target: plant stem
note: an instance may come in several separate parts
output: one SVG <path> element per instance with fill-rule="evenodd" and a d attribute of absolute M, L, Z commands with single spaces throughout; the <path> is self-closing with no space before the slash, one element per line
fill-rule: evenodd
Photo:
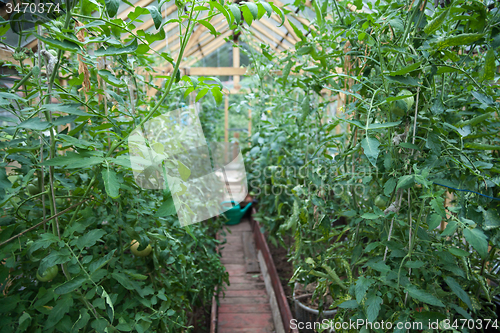
<path fill-rule="evenodd" d="M 168 96 L 176 76 L 179 69 L 180 63 L 185 50 L 185 48 L 194 28 L 194 23 L 191 27 L 191 22 L 193 19 L 193 14 L 195 3 L 193 3 L 188 19 L 189 21 L 187 28 L 186 33 L 181 39 L 181 46 L 177 60 L 175 63 L 173 72 L 168 83 L 165 88 L 163 95 L 160 99 L 147 115 L 137 126 L 139 128 L 143 126 L 155 113 L 163 103 Z M 129 133 L 125 135 L 122 139 L 111 146 L 105 157 L 109 157 L 119 145 L 125 141 L 132 132 L 131 130 Z M 97 178 L 97 176 L 102 167 L 101 165 L 97 167 L 94 175 L 89 184 L 88 184 L 83 196 L 86 197 L 90 191 L 91 187 Z M 71 225 L 76 219 L 76 217 L 80 209 L 80 206 L 78 206 L 75 211 L 69 223 Z M 197 15 L 199 15 L 199 11 Z"/>

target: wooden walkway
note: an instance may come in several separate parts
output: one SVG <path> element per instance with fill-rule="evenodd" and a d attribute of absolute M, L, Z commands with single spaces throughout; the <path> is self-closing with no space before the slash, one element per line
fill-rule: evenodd
<path fill-rule="evenodd" d="M 219 293 L 218 323 L 217 328 L 217 333 L 275 333 L 272 313 L 262 274 L 259 267 L 250 222 L 244 219 L 240 224 L 232 226 L 225 226 L 232 232 L 226 231 L 227 242 L 223 247 L 221 252 L 222 256 L 221 260 L 229 274 L 230 285 L 226 287 L 225 295 Z"/>

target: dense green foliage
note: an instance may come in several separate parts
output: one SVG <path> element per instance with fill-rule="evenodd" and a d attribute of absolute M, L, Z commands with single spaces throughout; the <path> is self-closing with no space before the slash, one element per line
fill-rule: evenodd
<path fill-rule="evenodd" d="M 257 72 L 261 80 L 254 123 L 255 130 L 247 156 L 250 169 L 249 182 L 259 201 L 259 219 L 270 232 L 271 237 L 281 242 L 284 235 L 294 238 L 289 252 L 295 271 L 291 281 L 318 282 L 314 297 L 334 296 L 333 308 L 338 308 L 335 321 L 363 319 L 371 321 L 399 322 L 420 321 L 426 327 L 430 320 L 453 324 L 456 319 L 496 319 L 492 298 L 499 293 L 497 267 L 500 242 L 500 132 L 498 75 L 500 36 L 500 12 L 497 3 L 484 4 L 478 1 L 456 0 L 438 7 L 427 1 L 378 1 L 373 5 L 361 2 L 325 1 L 312 2 L 317 17 L 304 33 L 293 27 L 300 40 L 293 50 L 280 57 L 264 46 L 264 55 L 255 58 Z M 329 96 L 337 97 L 339 112 L 332 115 Z M 273 116 L 263 122 L 260 117 L 269 108 Z M 270 71 L 278 67 L 284 70 L 279 78 Z M 460 325 L 454 331 L 474 331 Z M 297 0 L 294 5 L 304 9 L 304 2 Z M 447 203 L 447 190 L 454 196 Z"/>
<path fill-rule="evenodd" d="M 218 105 L 223 99 L 220 81 L 212 79 L 180 77 L 178 69 L 184 50 L 196 24 L 201 24 L 216 34 L 210 23 L 212 17 L 223 15 L 230 28 L 238 30 L 243 20 L 248 24 L 274 11 L 281 16 L 281 10 L 266 4 L 222 4 L 214 1 L 176 2 L 179 19 L 165 22 L 155 5 L 133 9 L 125 20 L 115 18 L 120 2 L 116 0 L 83 0 L 73 8 L 67 9 L 59 19 L 40 25 L 37 31 L 25 31 L 21 34 L 38 34 L 40 54 L 18 48 L 12 68 L 17 69 L 19 79 L 15 79 L 12 87 L 3 87 L 0 93 L 0 107 L 12 115 L 1 119 L 0 144 L 0 282 L 0 327 L 2 332 L 110 332 L 125 331 L 186 332 L 206 323 L 198 323 L 200 313 L 207 312 L 215 289 L 228 279 L 215 249 L 219 241 L 214 238 L 224 222 L 210 220 L 187 227 L 180 227 L 170 191 L 144 190 L 135 182 L 128 157 L 127 138 L 134 129 L 152 118 L 181 107 L 191 93 L 199 100 L 206 95 L 216 102 L 201 100 L 204 105 L 200 118 L 206 125 L 206 138 L 215 141 L 218 135 L 210 124 L 220 117 Z M 181 47 L 175 62 L 172 54 L 155 52 L 151 45 L 156 41 L 165 39 L 165 23 L 178 23 Z M 153 65 L 172 63 L 173 71 L 159 87 L 155 85 Z M 139 251 L 151 246 L 151 254 L 134 257 L 129 248 L 133 240 L 139 240 Z M 157 32 L 135 30 L 143 21 L 152 17 Z M 1 22 L 3 33 L 12 34 L 7 22 Z M 156 95 L 146 93 L 152 88 L 159 90 Z"/>

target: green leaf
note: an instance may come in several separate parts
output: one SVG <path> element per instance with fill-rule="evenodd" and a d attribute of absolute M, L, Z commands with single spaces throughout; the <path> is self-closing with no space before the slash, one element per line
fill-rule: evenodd
<path fill-rule="evenodd" d="M 219 87 L 217 86 L 213 86 L 211 90 L 213 96 L 215 100 L 218 104 L 222 102 L 223 98 L 223 95 Z"/>
<path fill-rule="evenodd" d="M 246 2 L 244 3 L 252 15 L 254 20 L 257 20 L 258 18 L 258 6 L 254 3 L 250 2 Z"/>
<path fill-rule="evenodd" d="M 210 1 L 209 3 L 212 9 L 213 9 L 213 7 L 217 8 L 218 11 L 224 15 L 229 26 L 231 26 L 233 22 L 232 23 L 232 18 L 227 11 L 221 4 L 216 1 Z"/>
<path fill-rule="evenodd" d="M 230 9 L 230 10 L 234 19 L 238 25 L 240 24 L 241 20 L 241 12 L 239 8 L 236 4 L 232 4 L 227 7 Z"/>
<path fill-rule="evenodd" d="M 439 226 L 442 220 L 442 217 L 439 215 L 434 213 L 428 216 L 428 229 L 431 230 L 432 230 Z"/>
<path fill-rule="evenodd" d="M 40 238 L 33 242 L 29 249 L 28 253 L 32 253 L 36 251 L 41 248 L 43 248 L 43 249 L 47 248 L 52 244 L 56 243 L 60 240 L 59 239 L 58 237 L 51 233 L 44 233 L 40 235 Z"/>
<path fill-rule="evenodd" d="M 138 47 L 138 44 L 136 39 L 134 39 L 130 44 L 124 47 L 122 47 L 118 48 L 114 46 L 109 46 L 106 50 L 102 47 L 95 51 L 95 56 L 100 57 L 104 56 L 117 55 L 135 53 Z"/>
<path fill-rule="evenodd" d="M 259 1 L 259 4 L 262 5 L 266 12 L 268 17 L 272 17 L 271 16 L 273 12 L 273 10 L 271 6 L 268 2 L 264 1 Z"/>
<path fill-rule="evenodd" d="M 470 253 L 462 249 L 457 248 L 453 247 L 449 248 L 448 247 L 448 251 L 452 254 L 456 256 L 464 257 L 465 256 L 469 256 L 470 254 Z"/>
<path fill-rule="evenodd" d="M 89 141 L 81 139 L 78 139 L 74 137 L 68 135 L 62 134 L 58 134 L 57 139 L 59 139 L 65 142 L 67 144 L 63 144 L 63 146 L 71 145 L 77 148 L 88 149 L 91 147 L 102 148 L 102 144 L 100 142 L 96 141 Z"/>
<path fill-rule="evenodd" d="M 395 75 L 393 76 L 386 76 L 387 79 L 391 81 L 394 81 L 400 83 L 404 85 L 411 86 L 420 86 L 421 84 L 414 78 L 410 76 L 407 76 Z"/>
<path fill-rule="evenodd" d="M 360 276 L 357 280 L 355 286 L 355 295 L 357 303 L 361 304 L 364 297 L 365 297 L 366 293 L 374 282 L 374 280 Z"/>
<path fill-rule="evenodd" d="M 10 93 L 3 91 L 4 92 L 0 92 L 0 98 L 10 99 L 14 99 L 22 102 L 25 103 L 27 102 L 27 100 L 21 97 L 16 94 Z"/>
<path fill-rule="evenodd" d="M 204 88 L 200 90 L 197 95 L 195 99 L 195 102 L 199 101 L 199 100 L 209 92 L 209 88 Z"/>
<path fill-rule="evenodd" d="M 197 21 L 200 24 L 204 26 L 209 30 L 212 35 L 217 36 L 221 34 L 219 33 L 218 33 L 211 23 L 205 20 L 201 19 Z"/>
<path fill-rule="evenodd" d="M 67 165 L 67 169 L 84 168 L 86 168 L 104 162 L 104 158 L 98 157 L 92 156 L 92 157 L 80 159 L 80 160 Z"/>
<path fill-rule="evenodd" d="M 446 226 L 444 230 L 441 234 L 442 237 L 450 236 L 451 235 L 455 232 L 459 225 L 458 224 L 456 221 L 450 221 Z"/>
<path fill-rule="evenodd" d="M 242 14 L 245 21 L 250 27 L 252 23 L 254 18 L 253 15 L 250 10 L 247 6 L 242 6 L 241 9 Z"/>
<path fill-rule="evenodd" d="M 377 139 L 369 137 L 366 137 L 362 140 L 361 145 L 365 154 L 370 162 L 373 166 L 376 166 L 376 162 L 380 151 L 379 149 L 380 143 Z"/>
<path fill-rule="evenodd" d="M 89 273 L 91 274 L 93 273 L 104 266 L 105 265 L 111 260 L 116 250 L 117 249 L 113 249 L 113 250 L 103 257 L 99 257 L 96 261 L 92 262 L 89 266 Z"/>
<path fill-rule="evenodd" d="M 368 297 L 365 303 L 367 307 L 367 318 L 369 322 L 375 322 L 378 316 L 379 312 L 381 308 L 381 304 L 383 303 L 383 299 L 380 297 L 375 294 L 377 293 L 373 293 L 372 295 Z"/>
<path fill-rule="evenodd" d="M 422 61 L 420 61 L 415 63 L 400 69 L 396 71 L 392 72 L 389 73 L 390 76 L 403 75 L 404 75 L 413 71 L 414 71 L 419 68 L 422 63 Z"/>
<path fill-rule="evenodd" d="M 79 104 L 46 104 L 42 106 L 42 109 L 48 110 L 55 113 L 66 113 L 74 115 L 81 116 L 93 117 L 93 115 L 85 112 L 78 108 L 82 106 Z"/>
<path fill-rule="evenodd" d="M 431 206 L 435 212 L 439 214 L 442 218 L 446 218 L 446 212 L 444 208 L 443 203 L 444 200 L 441 198 L 433 198 L 431 201 Z"/>
<path fill-rule="evenodd" d="M 120 186 L 119 183 L 118 179 L 115 172 L 111 170 L 107 169 L 106 169 L 101 172 L 105 187 L 106 192 L 112 199 L 116 199 L 120 196 L 119 191 Z"/>
<path fill-rule="evenodd" d="M 390 271 L 390 266 L 389 266 L 382 261 L 369 261 L 367 264 L 369 267 L 380 272 L 385 273 Z"/>
<path fill-rule="evenodd" d="M 77 44 L 73 42 L 67 40 L 61 41 L 46 37 L 37 35 L 38 34 L 34 34 L 37 38 L 48 45 L 49 45 L 57 49 L 59 49 L 64 51 L 77 52 L 81 50 L 80 46 Z"/>
<path fill-rule="evenodd" d="M 395 178 L 390 178 L 384 185 L 384 195 L 389 197 L 392 193 L 397 184 Z"/>
<path fill-rule="evenodd" d="M 64 316 L 64 315 L 70 311 L 73 304 L 73 299 L 71 295 L 67 295 L 57 301 L 55 305 L 50 312 L 47 318 L 47 320 L 44 326 L 44 329 L 49 329 L 56 325 Z"/>
<path fill-rule="evenodd" d="M 403 189 L 407 189 L 412 187 L 415 183 L 415 179 L 414 175 L 404 175 L 399 178 L 396 188 L 396 190 Z"/>
<path fill-rule="evenodd" d="M 71 333 L 78 333 L 82 328 L 86 326 L 90 318 L 90 316 L 88 313 L 87 309 L 83 308 L 80 309 L 80 314 L 78 319 L 73 325 L 71 331 Z"/>
<path fill-rule="evenodd" d="M 64 283 L 58 286 L 54 291 L 57 294 L 61 295 L 66 294 L 75 290 L 81 286 L 87 279 L 87 277 L 81 276 L 80 277 L 76 277 L 71 280 Z"/>
<path fill-rule="evenodd" d="M 382 216 L 381 215 L 369 212 L 364 213 L 361 217 L 361 218 L 366 219 L 372 220 L 374 219 L 378 219 Z"/>
<path fill-rule="evenodd" d="M 114 319 L 114 308 L 113 303 L 110 297 L 103 287 L 99 287 L 98 290 L 97 290 L 101 297 L 104 301 L 106 309 L 106 313 L 107 313 L 110 320 L 110 323 L 112 323 Z"/>
<path fill-rule="evenodd" d="M 480 144 L 482 143 L 466 142 L 468 143 L 464 143 L 464 148 L 470 149 L 487 150 L 500 150 L 500 145 Z"/>
<path fill-rule="evenodd" d="M 47 160 L 40 164 L 42 165 L 47 166 L 65 166 L 82 160 L 84 157 L 78 154 L 72 152 L 68 152 L 68 155 L 64 156 L 58 156 Z"/>
<path fill-rule="evenodd" d="M 449 276 L 448 276 L 444 278 L 444 279 L 447 284 L 454 293 L 465 303 L 466 303 L 469 308 L 469 309 L 473 310 L 472 306 L 471 301 L 468 295 L 456 281 L 455 279 Z"/>
<path fill-rule="evenodd" d="M 111 277 L 117 281 L 119 283 L 125 288 L 129 290 L 134 290 L 138 292 L 141 297 L 143 297 L 142 295 L 142 291 L 139 284 L 135 281 L 131 280 L 125 275 L 121 273 L 117 272 L 113 272 L 112 274 L 111 272 Z"/>
<path fill-rule="evenodd" d="M 283 12 L 280 8 L 276 6 L 271 2 L 269 2 L 269 4 L 273 9 L 275 13 L 279 15 L 281 19 L 281 24 L 277 27 L 281 27 L 284 24 L 285 20 L 285 16 Z M 289 21 L 292 28 L 295 32 L 299 38 L 303 39 L 304 36 L 300 30 L 299 31 L 300 34 L 297 34 L 297 30 L 299 30 Z"/>
<path fill-rule="evenodd" d="M 100 229 L 94 229 L 76 239 L 76 246 L 81 250 L 86 247 L 91 247 L 95 245 L 97 241 L 101 239 L 106 233 L 104 230 Z"/>
<path fill-rule="evenodd" d="M 53 250 L 51 253 L 41 260 L 38 270 L 40 272 L 45 272 L 48 268 L 58 264 L 63 264 L 71 260 L 71 256 L 68 249 L 64 248 L 59 251 L 57 251 Z"/>
<path fill-rule="evenodd" d="M 178 169 L 180 176 L 183 181 L 187 181 L 191 173 L 190 169 L 186 166 L 180 161 L 178 159 Z"/>
<path fill-rule="evenodd" d="M 483 227 L 485 231 L 498 228 L 500 227 L 500 218 L 497 212 L 492 208 L 491 208 L 487 210 L 483 210 L 483 216 L 484 220 Z"/>
<path fill-rule="evenodd" d="M 120 2 L 119 0 L 105 0 L 105 4 L 108 15 L 112 18 L 113 17 L 116 15 L 119 8 Z"/>
<path fill-rule="evenodd" d="M 104 79 L 104 81 L 105 81 L 110 84 L 117 87 L 125 87 L 126 85 L 125 83 L 120 80 L 109 71 L 107 70 L 99 70 L 98 73 L 100 77 Z"/>
<path fill-rule="evenodd" d="M 309 45 L 307 45 L 299 48 L 296 53 L 298 55 L 303 55 L 311 53 L 313 51 L 313 47 Z"/>
<path fill-rule="evenodd" d="M 339 308 L 350 309 L 356 309 L 358 306 L 358 302 L 357 304 L 356 300 L 348 300 L 338 305 Z"/>
<path fill-rule="evenodd" d="M 388 122 L 384 123 L 373 123 L 369 124 L 368 129 L 369 130 L 386 128 L 393 127 L 397 126 L 401 124 L 401 122 Z"/>
<path fill-rule="evenodd" d="M 438 50 L 441 50 L 445 48 L 455 46 L 468 45 L 473 43 L 482 38 L 483 38 L 484 34 L 482 33 L 470 33 L 468 34 L 460 34 L 455 36 L 447 37 L 444 39 L 438 42 L 436 46 Z"/>
<path fill-rule="evenodd" d="M 424 291 L 420 289 L 413 285 L 409 284 L 405 288 L 408 292 L 409 295 L 413 298 L 420 301 L 431 305 L 440 307 L 444 307 L 444 304 L 436 297 L 431 294 Z"/>
<path fill-rule="evenodd" d="M 470 245 L 472 245 L 481 257 L 482 259 L 486 259 L 488 255 L 488 241 L 487 237 L 482 230 L 478 228 L 470 229 L 467 228 L 463 230 L 464 237 Z"/>
<path fill-rule="evenodd" d="M 480 102 L 483 104 L 488 105 L 493 105 L 494 103 L 493 99 L 489 96 L 486 96 L 478 92 L 474 91 L 471 94 Z"/>
<path fill-rule="evenodd" d="M 151 15 L 156 29 L 159 29 L 160 25 L 161 27 L 162 20 L 162 16 L 158 10 L 158 9 L 156 6 L 152 5 L 148 6 L 145 8 L 148 9 Z"/>
<path fill-rule="evenodd" d="M 45 121 L 42 121 L 38 116 L 37 118 L 36 116 L 32 118 L 25 121 L 24 121 L 18 125 L 17 124 L 17 128 L 22 128 L 40 131 L 46 130 L 52 126 L 52 124 Z"/>
<path fill-rule="evenodd" d="M 174 202 L 172 197 L 170 196 L 159 208 L 156 214 L 155 213 L 155 217 L 164 217 L 176 214 L 176 210 Z"/>
<path fill-rule="evenodd" d="M 423 262 L 418 260 L 416 261 L 407 261 L 405 264 L 405 266 L 409 268 L 416 269 L 423 267 L 426 264 Z"/>
<path fill-rule="evenodd" d="M 425 26 L 424 31 L 427 35 L 430 35 L 439 28 L 446 19 L 450 7 L 447 7 L 443 12 L 436 17 L 430 22 Z"/>

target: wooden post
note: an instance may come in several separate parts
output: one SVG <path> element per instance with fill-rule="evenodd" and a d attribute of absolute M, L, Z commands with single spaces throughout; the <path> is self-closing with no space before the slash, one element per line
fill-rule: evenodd
<path fill-rule="evenodd" d="M 228 110 L 229 106 L 229 95 L 227 95 L 225 99 L 225 104 L 224 109 L 225 107 L 225 123 L 224 127 L 225 135 L 225 142 L 228 142 L 228 120 L 229 114 Z"/>

